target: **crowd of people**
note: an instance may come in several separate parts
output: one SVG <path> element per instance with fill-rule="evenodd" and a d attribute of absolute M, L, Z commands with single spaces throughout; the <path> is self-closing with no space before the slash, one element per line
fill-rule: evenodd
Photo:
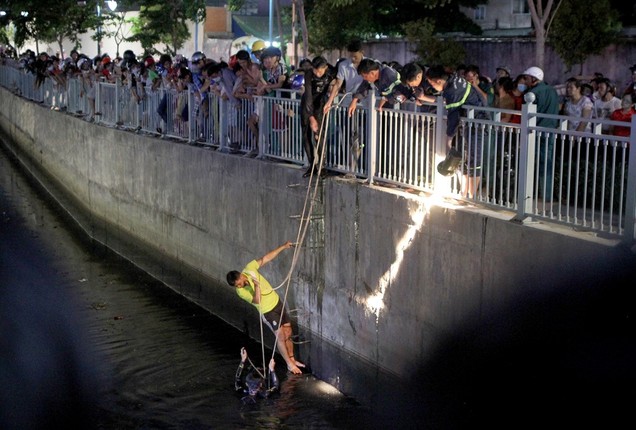
<path fill-rule="evenodd" d="M 95 84 L 99 81 L 119 82 L 129 88 L 135 101 L 140 102 L 148 91 L 173 90 L 183 93 L 190 91 L 196 100 L 198 116 L 208 117 L 209 104 L 205 103 L 212 93 L 239 108 L 242 101 L 257 96 L 284 95 L 286 91 L 302 91 L 301 106 L 301 122 L 304 150 L 310 165 L 304 176 L 321 170 L 314 160 L 320 149 L 319 126 L 325 113 L 333 106 L 337 96 L 351 95 L 344 104 L 350 117 L 371 90 L 376 91 L 380 99 L 378 109 L 394 108 L 426 111 L 437 96 L 443 96 L 449 113 L 466 104 L 502 108 L 501 122 L 520 123 L 520 115 L 510 111 L 520 111 L 526 92 L 534 92 L 537 96 L 538 113 L 568 115 L 567 127 L 571 130 L 591 131 L 591 118 L 630 121 L 635 112 L 633 98 L 636 91 L 636 65 L 631 67 L 632 81 L 622 86 L 597 72 L 591 79 L 571 78 L 563 85 L 550 85 L 539 67 L 530 67 L 514 77 L 509 67 L 499 66 L 492 78 L 482 73 L 476 64 L 462 65 L 451 68 L 427 65 L 415 61 L 404 65 L 365 57 L 361 41 L 354 40 L 347 47 L 348 54 L 332 65 L 322 56 L 303 60 L 295 67 L 286 64 L 281 50 L 258 40 L 250 47 L 238 51 L 226 61 L 207 58 L 203 52 L 195 52 L 189 59 L 181 55 L 138 56 L 129 49 L 122 56 L 113 58 L 106 54 L 91 58 L 73 49 L 67 58 L 28 51 L 18 58 L 19 65 L 37 76 L 36 86 L 49 77 L 60 86 L 73 77 L 81 79 L 83 91 L 91 102 L 91 110 L 94 115 Z M 255 156 L 258 151 L 259 118 L 256 110 L 247 114 L 249 133 L 241 135 L 232 132 L 231 147 L 239 148 L 241 138 L 250 140 L 246 146 L 253 149 L 247 156 Z M 168 123 L 167 101 L 165 95 L 156 111 L 163 123 L 156 130 L 161 133 Z M 629 134 L 629 127 L 603 125 L 602 133 L 624 136 Z M 188 121 L 188 105 L 183 101 L 176 109 L 179 120 Z M 454 129 L 448 129 L 449 140 L 456 131 L 456 121 L 452 121 Z M 443 85 L 432 85 L 442 77 Z"/>
<path fill-rule="evenodd" d="M 40 85 L 47 77 L 61 85 L 70 78 L 79 77 L 86 79 L 89 84 L 97 81 L 114 82 L 120 81 L 138 90 L 185 88 L 191 83 L 204 100 L 207 92 L 215 92 L 233 100 L 260 95 L 271 95 L 277 89 L 303 89 L 303 72 L 312 69 L 311 60 L 305 59 L 296 67 L 287 65 L 279 48 L 266 46 L 262 40 L 257 40 L 253 45 L 232 55 L 228 62 L 208 58 L 200 51 L 187 58 L 180 54 L 173 57 L 166 54 L 158 56 L 148 55 L 137 56 L 129 49 L 123 55 L 112 58 L 107 54 L 91 57 L 74 50 L 65 58 L 43 52 L 37 54 L 28 49 L 17 58 L 20 66 L 37 76 L 36 84 Z M 435 95 L 426 79 L 416 79 L 419 72 L 425 73 L 429 66 L 415 61 L 405 65 L 365 57 L 361 42 L 354 41 L 347 46 L 348 55 L 333 65 L 327 63 L 328 75 L 333 81 L 323 105 L 327 109 L 332 105 L 337 95 L 343 93 L 356 94 L 350 105 L 354 109 L 358 102 L 364 98 L 372 84 L 379 89 L 382 97 L 380 107 L 391 107 L 397 103 L 412 102 L 417 103 L 424 100 L 423 95 Z M 628 105 L 636 92 L 636 64 L 630 68 L 632 81 L 624 85 L 613 81 L 597 72 L 589 79 L 572 77 L 562 85 L 554 85 L 560 94 L 558 113 L 579 118 L 607 118 L 623 109 L 621 99 Z M 511 110 L 520 109 L 524 94 L 528 88 L 527 75 L 522 73 L 513 78 L 509 66 L 497 67 L 493 78 L 481 73 L 478 65 L 458 65 L 451 71 L 467 81 L 480 94 L 484 105 Z M 581 130 L 589 128 L 589 122 L 573 121 L 571 127 Z M 507 114 L 502 116 L 502 121 L 518 122 L 519 116 Z M 5 57 L 14 55 L 10 49 L 0 49 L 0 56 Z M 363 78 L 378 71 L 377 78 Z M 143 97 L 143 93 L 137 93 L 135 97 Z"/>
<path fill-rule="evenodd" d="M 301 89 L 303 85 L 302 74 L 312 68 L 310 59 L 302 60 L 296 68 L 286 65 L 280 48 L 266 46 L 262 40 L 258 40 L 248 49 L 241 50 L 230 57 L 229 62 L 208 58 L 201 52 L 195 52 L 189 59 L 181 55 L 172 56 L 165 54 L 156 58 L 151 55 L 136 56 L 130 49 L 113 59 L 107 54 L 91 57 L 74 50 L 65 58 L 43 52 L 37 55 L 28 49 L 17 58 L 20 65 L 37 76 L 38 86 L 48 77 L 60 84 L 73 77 L 85 77 L 90 81 L 122 82 L 133 87 L 139 82 L 142 89 L 183 88 L 190 84 L 194 85 L 204 99 L 207 92 L 214 92 L 233 99 L 272 94 L 275 89 Z M 339 60 L 335 65 L 326 64 L 334 82 L 324 106 L 329 109 L 338 93 L 357 93 L 351 104 L 353 108 L 368 92 L 371 84 L 375 84 L 382 94 L 381 106 L 390 107 L 397 103 L 408 101 L 417 103 L 426 94 L 433 94 L 426 80 L 415 80 L 420 71 L 424 72 L 429 68 L 421 63 L 413 62 L 403 66 L 395 62 L 384 62 L 364 57 L 361 41 L 354 41 L 347 46 L 348 56 Z M 608 118 L 615 112 L 622 109 L 621 97 L 628 96 L 633 99 L 636 88 L 636 64 L 630 68 L 633 80 L 623 86 L 596 72 L 591 79 L 571 78 L 563 85 L 554 85 L 560 92 L 560 114 L 584 118 Z M 478 65 L 458 65 L 452 71 L 470 83 L 484 100 L 484 105 L 512 110 L 520 108 L 527 85 L 527 76 L 523 73 L 513 77 L 508 66 L 497 67 L 494 78 L 482 74 Z M 582 129 L 590 125 L 584 121 L 577 121 L 572 127 Z M 518 121 L 517 115 L 503 115 L 502 121 Z M 376 80 L 362 78 L 377 70 L 380 74 Z M 12 56 L 11 50 L 0 50 L 2 57 Z"/>

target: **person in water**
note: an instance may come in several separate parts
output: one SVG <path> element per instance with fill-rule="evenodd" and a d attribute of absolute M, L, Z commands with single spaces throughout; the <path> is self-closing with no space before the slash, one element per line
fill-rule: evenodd
<path fill-rule="evenodd" d="M 237 393 L 246 394 L 242 399 L 243 403 L 255 402 L 257 397 L 266 398 L 279 391 L 280 384 L 277 376 L 275 372 L 275 361 L 273 357 L 270 361 L 267 374 L 265 374 L 262 368 L 254 367 L 251 362 L 247 367 L 248 355 L 244 347 L 240 349 L 241 361 L 237 369 L 235 377 L 235 389 Z"/>
<path fill-rule="evenodd" d="M 288 241 L 258 259 L 250 261 L 241 272 L 235 270 L 228 272 L 226 278 L 229 285 L 235 287 L 239 297 L 256 307 L 262 316 L 262 320 L 273 332 L 276 336 L 278 350 L 287 364 L 288 370 L 294 374 L 302 374 L 300 368 L 305 367 L 303 363 L 295 360 L 294 353 L 293 333 L 290 319 L 278 295 L 267 280 L 257 270 L 277 257 L 280 252 L 293 246 L 292 242 Z"/>

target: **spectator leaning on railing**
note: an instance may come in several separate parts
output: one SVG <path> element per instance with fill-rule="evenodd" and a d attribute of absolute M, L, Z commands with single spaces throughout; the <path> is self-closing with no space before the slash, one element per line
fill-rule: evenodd
<path fill-rule="evenodd" d="M 312 59 L 312 69 L 305 71 L 305 88 L 301 100 L 301 124 L 303 136 L 303 146 L 309 165 L 302 177 L 309 177 L 312 173 L 317 174 L 320 167 L 320 159 L 316 161 L 316 156 L 320 157 L 321 149 L 322 149 L 326 138 L 325 127 L 321 128 L 324 111 L 324 106 L 328 97 L 330 86 L 335 77 L 331 72 L 327 60 L 323 57 L 319 56 Z M 327 172 L 324 166 L 320 170 L 320 175 L 325 176 Z M 326 153 L 322 159 L 323 164 L 327 158 Z"/>
<path fill-rule="evenodd" d="M 358 72 L 361 76 L 363 80 L 353 96 L 353 99 L 348 109 L 348 115 L 352 116 L 359 102 L 367 97 L 368 94 L 372 89 L 373 84 L 382 97 L 392 92 L 393 88 L 400 83 L 400 77 L 399 73 L 389 66 L 370 58 L 364 58 L 358 67 Z M 387 104 L 386 107 L 389 108 L 393 105 Z"/>
<path fill-rule="evenodd" d="M 393 88 L 391 92 L 382 97 L 378 105 L 378 110 L 381 110 L 387 102 L 390 106 L 399 102 L 401 110 L 408 110 L 412 111 L 417 110 L 424 103 L 425 87 L 422 82 L 428 82 L 423 79 L 424 72 L 421 67 L 415 62 L 405 64 L 401 69 L 401 82 Z"/>
<path fill-rule="evenodd" d="M 464 179 L 462 183 L 462 193 L 469 198 L 473 197 L 480 183 L 481 173 L 482 145 L 480 133 L 475 133 L 476 141 L 469 144 L 458 135 L 455 149 L 451 146 L 459 128 L 462 109 L 465 105 L 479 107 L 484 106 L 485 101 L 479 93 L 462 77 L 448 71 L 440 64 L 429 68 L 426 72 L 426 79 L 436 92 L 440 94 L 444 99 L 447 112 L 447 121 L 446 134 L 449 153 L 463 149 L 465 162 L 462 168 Z M 475 113 L 477 118 L 486 118 L 487 114 L 479 110 Z M 424 96 L 423 100 L 432 103 L 436 102 L 433 96 Z"/>

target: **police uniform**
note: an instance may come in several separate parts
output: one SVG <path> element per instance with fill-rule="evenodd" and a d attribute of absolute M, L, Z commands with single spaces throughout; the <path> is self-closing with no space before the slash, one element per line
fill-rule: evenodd
<path fill-rule="evenodd" d="M 444 86 L 442 93 L 446 106 L 447 112 L 447 137 L 454 137 L 460 125 L 460 119 L 464 105 L 474 106 L 479 107 L 483 107 L 483 99 L 469 83 L 463 78 L 455 74 L 449 77 Z M 481 133 L 475 133 L 472 139 L 466 139 L 470 144 L 469 148 L 464 147 L 464 151 L 466 158 L 466 163 L 464 166 L 464 173 L 480 176 L 483 141 L 481 141 Z M 488 119 L 487 113 L 481 111 L 476 111 L 476 118 Z M 462 136 L 458 136 L 459 141 Z"/>

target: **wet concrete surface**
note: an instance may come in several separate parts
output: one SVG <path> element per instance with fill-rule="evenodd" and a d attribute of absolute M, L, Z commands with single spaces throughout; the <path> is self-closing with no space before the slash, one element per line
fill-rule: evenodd
<path fill-rule="evenodd" d="M 208 312 L 193 304 L 109 250 L 87 238 L 46 195 L 26 178 L 4 150 L 0 150 L 0 303 L 2 351 L 0 427 L 4 429 L 53 428 L 146 429 L 241 429 L 246 428 L 325 429 L 390 428 L 370 410 L 311 375 L 293 376 L 284 371 L 284 362 L 278 362 L 278 374 L 282 381 L 281 393 L 254 406 L 243 405 L 234 391 L 233 379 L 239 360 L 240 346 L 246 346 L 257 362 L 262 348 L 242 333 Z"/>

